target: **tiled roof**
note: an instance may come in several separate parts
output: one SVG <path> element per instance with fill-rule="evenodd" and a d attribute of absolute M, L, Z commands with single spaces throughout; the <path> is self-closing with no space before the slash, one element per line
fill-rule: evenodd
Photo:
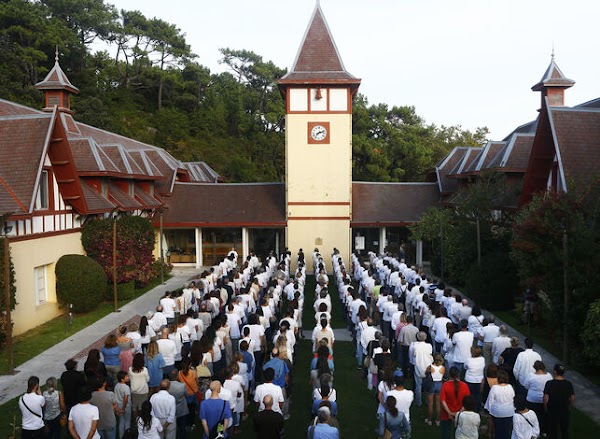
<path fill-rule="evenodd" d="M 43 81 L 36 84 L 35 83 L 35 87 L 40 90 L 67 90 L 73 93 L 78 93 L 79 89 L 72 85 L 68 78 L 61 68 L 59 64 L 57 59 L 53 67 Z"/>
<path fill-rule="evenodd" d="M 7 116 L 45 114 L 44 112 L 28 107 L 9 101 L 0 98 L 0 117 Z"/>
<path fill-rule="evenodd" d="M 142 205 L 130 195 L 118 187 L 115 183 L 111 182 L 109 190 L 109 196 L 113 203 L 117 205 L 120 209 L 125 210 L 132 210 L 141 209 Z"/>
<path fill-rule="evenodd" d="M 230 184 L 224 183 L 212 184 L 192 183 L 175 183 L 172 195 L 166 200 L 167 208 L 163 217 L 164 224 L 168 226 L 239 225 L 286 225 L 285 198 L 285 183 L 275 183 Z"/>
<path fill-rule="evenodd" d="M 506 172 L 526 172 L 535 134 L 514 134 L 500 151 L 498 152 L 489 165 L 489 168 L 497 169 Z"/>
<path fill-rule="evenodd" d="M 600 176 L 600 109 L 575 109 L 551 107 L 549 111 L 552 129 L 555 136 L 557 153 L 564 172 L 568 190 L 584 190 L 590 182 Z"/>
<path fill-rule="evenodd" d="M 144 207 L 153 209 L 161 206 L 163 202 L 160 200 L 143 191 L 140 187 L 136 185 L 134 191 L 135 189 L 135 196 L 138 200 Z"/>
<path fill-rule="evenodd" d="M 368 225 L 404 224 L 417 222 L 427 208 L 437 205 L 440 197 L 437 183 L 386 183 L 352 182 L 352 219 L 351 223 L 353 226 Z"/>
<path fill-rule="evenodd" d="M 457 176 L 461 174 L 464 170 L 468 168 L 475 159 L 480 152 L 482 148 L 478 147 L 467 147 L 462 157 L 448 173 L 449 176 Z"/>
<path fill-rule="evenodd" d="M 97 213 L 108 212 L 115 209 L 116 205 L 105 198 L 89 185 L 83 181 L 82 186 L 88 209 L 90 213 Z"/>
<path fill-rule="evenodd" d="M 532 88 L 533 91 L 540 91 L 547 87 L 560 87 L 567 88 L 573 86 L 576 82 L 567 78 L 562 72 L 557 65 L 554 60 L 554 56 L 553 55 L 550 64 L 542 77 L 539 82 L 535 84 Z"/>
<path fill-rule="evenodd" d="M 45 148 L 52 125 L 53 115 L 49 113 L 42 113 L 33 115 L 0 117 L 0 177 L 5 193 L 2 199 L 7 200 L 6 190 L 13 200 L 8 202 L 7 206 L 0 205 L 0 211 L 14 211 L 15 203 L 17 204 L 22 213 L 28 213 L 32 204 L 33 197 L 37 189 L 37 180 L 42 164 Z"/>
<path fill-rule="evenodd" d="M 447 177 L 451 171 L 462 159 L 469 148 L 467 147 L 455 147 L 446 157 L 436 164 L 435 168 L 440 192 L 443 193 L 448 193 L 456 191 L 458 187 L 456 179 Z"/>
<path fill-rule="evenodd" d="M 290 71 L 280 79 L 279 84 L 301 83 L 308 82 L 331 83 L 341 82 L 357 84 L 361 81 L 346 71 L 336 45 L 334 41 L 319 4 L 317 3 L 292 67 Z"/>

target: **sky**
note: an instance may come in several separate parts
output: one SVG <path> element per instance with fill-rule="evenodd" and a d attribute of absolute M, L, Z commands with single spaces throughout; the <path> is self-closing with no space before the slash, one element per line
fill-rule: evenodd
<path fill-rule="evenodd" d="M 576 81 L 575 86 L 566 92 L 565 104 L 571 106 L 600 97 L 600 39 L 597 32 L 597 19 L 600 15 L 600 2 L 592 0 L 322 0 L 320 4 L 346 68 L 353 75 L 362 79 L 360 90 L 371 104 L 384 103 L 390 106 L 414 106 L 418 115 L 435 125 L 460 125 L 465 129 L 488 127 L 491 139 L 501 140 L 519 125 L 534 119 L 540 106 L 540 94 L 530 90 L 538 82 L 549 65 L 553 48 L 556 62 L 566 77 Z M 160 18 L 181 28 L 199 63 L 216 72 L 225 71 L 218 48 L 244 49 L 253 51 L 282 68 L 290 69 L 315 6 L 314 0 L 108 0 L 119 9 L 139 10 L 148 18 Z"/>

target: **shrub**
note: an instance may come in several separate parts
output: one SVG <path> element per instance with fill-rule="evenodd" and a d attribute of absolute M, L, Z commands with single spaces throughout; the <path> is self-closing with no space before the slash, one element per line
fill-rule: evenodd
<path fill-rule="evenodd" d="M 130 281 L 130 282 L 118 284 L 117 287 L 117 296 L 118 300 L 130 300 L 134 298 L 135 294 L 135 281 Z M 111 299 L 113 298 L 113 292 L 112 288 L 109 288 Z"/>
<path fill-rule="evenodd" d="M 586 316 L 584 327 L 581 337 L 586 355 L 591 362 L 597 364 L 600 359 L 600 346 L 598 342 L 600 335 L 600 298 L 591 304 Z"/>
<path fill-rule="evenodd" d="M 4 266 L 4 238 L 0 238 L 0 311 L 4 311 L 6 307 L 5 302 Z M 15 274 L 13 260 L 12 262 L 12 257 L 9 252 L 9 265 L 10 287 L 10 292 L 11 310 L 14 310 L 17 303 L 16 298 Z M 4 344 L 6 337 L 6 318 L 4 312 L 0 317 L 0 348 Z"/>
<path fill-rule="evenodd" d="M 106 276 L 101 266 L 90 257 L 79 255 L 64 255 L 58 261 L 55 269 L 57 298 L 59 303 L 64 306 L 70 303 L 73 304 L 73 312 L 79 313 L 93 310 L 105 297 L 107 286 L 107 281 Z"/>
<path fill-rule="evenodd" d="M 119 284 L 134 281 L 137 286 L 144 286 L 153 278 L 152 264 L 154 260 L 153 253 L 155 242 L 155 234 L 151 223 L 148 219 L 137 216 L 125 216 L 118 219 L 116 224 L 117 230 L 117 280 Z M 87 254 L 101 265 L 110 281 L 113 276 L 113 219 L 97 219 L 86 224 L 82 231 L 82 243 Z"/>
<path fill-rule="evenodd" d="M 483 308 L 493 311 L 514 309 L 514 299 L 517 292 L 518 280 L 516 276 L 516 271 L 508 256 L 505 252 L 494 252 L 482 256 L 482 263 L 480 268 L 475 262 L 472 266 L 467 275 L 465 288 L 471 298 Z"/>

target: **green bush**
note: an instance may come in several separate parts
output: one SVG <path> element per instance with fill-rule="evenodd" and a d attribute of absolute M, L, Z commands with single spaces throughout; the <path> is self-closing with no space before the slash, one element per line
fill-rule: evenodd
<path fill-rule="evenodd" d="M 57 298 L 59 303 L 64 306 L 68 305 L 69 303 L 73 305 L 73 313 L 86 312 L 95 309 L 98 304 L 102 302 L 105 296 L 107 287 L 107 280 L 104 271 L 100 265 L 91 258 L 81 255 L 65 255 L 60 258 L 55 267 Z"/>
<path fill-rule="evenodd" d="M 134 298 L 135 294 L 135 281 L 130 281 L 130 282 L 119 284 L 117 286 L 117 296 L 118 300 L 130 300 Z M 110 294 L 110 298 L 113 299 L 113 293 L 112 287 L 109 288 Z"/>
<path fill-rule="evenodd" d="M 507 254 L 503 252 L 494 252 L 482 256 L 482 263 L 480 268 L 476 262 L 472 265 L 467 275 L 465 288 L 471 298 L 482 307 L 491 311 L 504 310 L 509 310 L 514 308 L 514 299 L 517 292 L 518 280 L 516 276 L 516 271 Z"/>

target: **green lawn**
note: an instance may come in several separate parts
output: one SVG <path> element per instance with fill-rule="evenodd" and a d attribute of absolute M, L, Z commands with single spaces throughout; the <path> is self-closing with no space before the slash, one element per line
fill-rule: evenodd
<path fill-rule="evenodd" d="M 17 370 L 18 366 L 72 335 L 94 323 L 98 320 L 114 311 L 114 302 L 102 302 L 95 310 L 82 314 L 76 314 L 73 318 L 72 325 L 67 325 L 67 316 L 60 316 L 33 329 L 13 338 L 14 365 Z M 139 297 L 160 284 L 160 280 L 156 279 L 144 287 L 135 290 L 134 299 Z M 0 350 L 0 374 L 6 374 L 8 371 L 8 362 L 6 350 Z M 121 307 L 130 301 L 118 301 L 118 306 Z"/>
<path fill-rule="evenodd" d="M 377 428 L 375 396 L 375 392 L 367 390 L 366 384 L 362 377 L 362 373 L 357 369 L 354 354 L 355 349 L 353 343 L 337 341 L 335 345 L 334 359 L 336 368 L 334 383 L 338 396 L 339 419 L 342 438 L 376 438 L 375 429 Z M 286 439 L 305 439 L 307 435 L 307 428 L 311 419 L 309 414 L 312 401 L 312 389 L 309 383 L 309 366 L 311 358 L 311 343 L 307 340 L 301 340 L 298 345 L 296 360 L 294 366 L 294 381 L 291 412 L 291 417 L 286 423 Z M 428 426 L 424 423 L 426 407 L 420 408 L 413 406 L 411 410 L 412 437 L 419 439 L 438 439 L 441 434 L 440 427 Z M 577 410 L 573 410 L 570 429 L 571 437 L 578 438 L 595 437 L 594 432 L 598 427 L 591 419 Z M 12 416 L 19 412 L 16 399 L 0 407 L 0 439 L 8 437 Z M 338 317 L 334 321 L 335 327 L 345 327 L 341 313 L 341 307 L 332 290 L 333 315 Z M 306 310 L 312 309 L 314 279 L 309 277 L 306 288 Z M 242 434 L 238 437 L 242 439 L 255 438 L 250 419 L 242 424 Z M 312 329 L 312 313 L 308 311 L 304 323 L 307 329 Z M 199 437 L 198 429 L 191 436 Z M 412 388 L 411 384 L 406 386 Z"/>

